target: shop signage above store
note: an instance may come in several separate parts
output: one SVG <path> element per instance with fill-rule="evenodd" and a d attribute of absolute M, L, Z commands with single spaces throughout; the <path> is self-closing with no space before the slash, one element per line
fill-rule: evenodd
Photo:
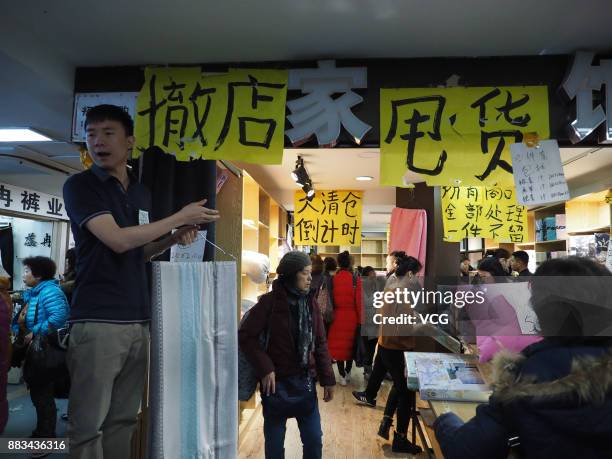
<path fill-rule="evenodd" d="M 509 144 L 523 141 L 523 135 L 528 132 L 536 132 L 540 139 L 548 139 L 549 133 L 548 89 L 544 86 L 521 86 L 503 87 L 406 88 L 398 89 L 381 89 L 380 104 L 381 185 L 396 186 L 405 186 L 403 177 L 407 169 L 422 176 L 429 186 L 510 186 L 514 185 Z"/>
<path fill-rule="evenodd" d="M 145 83 L 138 96 L 135 123 L 136 142 L 134 152 L 134 158 L 149 148 L 157 147 L 181 161 L 189 161 L 193 159 L 222 159 L 264 164 L 281 164 L 284 144 L 284 125 L 287 88 L 287 70 L 230 69 L 228 73 L 213 75 L 203 75 L 199 66 L 179 68 L 146 68 L 145 73 Z"/>
<path fill-rule="evenodd" d="M 0 214 L 4 211 L 15 212 L 13 213 L 35 215 L 44 219 L 48 219 L 69 220 L 62 198 L 34 191 L 11 185 L 0 183 Z"/>
<path fill-rule="evenodd" d="M 336 67 L 335 61 L 331 60 L 318 61 L 318 68 L 289 69 L 288 90 L 300 90 L 305 96 L 287 101 L 287 106 L 292 113 L 286 118 L 293 126 L 285 131 L 293 146 L 298 146 L 306 142 L 314 135 L 317 140 L 319 147 L 334 147 L 338 140 L 342 125 L 358 145 L 372 127 L 355 116 L 351 108 L 364 101 L 361 96 L 351 90 L 355 88 L 367 88 L 367 67 Z M 334 95 L 341 95 L 333 99 Z"/>
<path fill-rule="evenodd" d="M 84 124 L 87 111 L 93 106 L 104 104 L 116 105 L 123 108 L 134 120 L 136 112 L 136 103 L 138 92 L 107 92 L 103 93 L 79 93 L 75 94 L 72 129 L 72 142 L 85 142 L 86 138 Z"/>
<path fill-rule="evenodd" d="M 303 191 L 296 191 L 294 198 L 295 213 L 294 218 L 294 245 L 310 245 L 325 246 L 334 245 L 355 246 L 361 244 L 362 206 L 363 191 L 330 190 L 328 191 L 317 191 L 313 199 L 309 200 Z"/>
<path fill-rule="evenodd" d="M 444 231 L 444 240 L 450 242 L 458 242 L 465 238 L 490 238 L 500 242 L 506 242 L 521 243 L 527 240 L 528 233 L 527 208 L 517 203 L 514 188 L 464 187 L 458 187 L 442 186 L 441 190 L 442 194 L 442 211 Z"/>
<path fill-rule="evenodd" d="M 591 52 L 578 52 L 575 56 L 570 70 L 561 87 L 568 97 L 576 100 L 576 119 L 570 124 L 570 139 L 574 144 L 582 141 L 601 125 L 605 127 L 603 136 L 599 139 L 600 143 L 612 143 L 612 60 L 601 59 L 599 65 L 592 65 L 595 53 Z M 598 92 L 603 96 L 598 99 L 606 101 L 605 111 L 601 104 L 594 105 L 594 92 Z"/>

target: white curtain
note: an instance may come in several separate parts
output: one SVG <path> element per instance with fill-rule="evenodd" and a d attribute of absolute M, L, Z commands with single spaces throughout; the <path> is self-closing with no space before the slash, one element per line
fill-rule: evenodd
<path fill-rule="evenodd" d="M 150 439 L 150 456 L 155 459 L 179 458 L 184 459 L 198 458 L 233 459 L 237 456 L 238 424 L 237 363 L 237 291 L 236 266 L 234 262 L 196 263 L 178 263 L 158 262 L 153 264 L 152 328 L 150 399 L 151 412 Z"/>

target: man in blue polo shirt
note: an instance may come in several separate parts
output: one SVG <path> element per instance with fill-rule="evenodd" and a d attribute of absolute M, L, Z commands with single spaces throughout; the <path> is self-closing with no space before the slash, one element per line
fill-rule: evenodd
<path fill-rule="evenodd" d="M 135 427 L 145 382 L 149 335 L 150 306 L 145 263 L 174 244 L 193 242 L 197 233 L 197 225 L 214 222 L 219 218 L 218 212 L 204 207 L 205 200 L 190 204 L 171 216 L 155 222 L 149 222 L 151 199 L 149 191 L 133 177 L 127 167 L 128 155 L 134 144 L 133 121 L 125 111 L 114 105 L 100 105 L 88 110 L 85 124 L 88 150 L 95 164 L 90 169 L 70 177 L 64 185 L 64 198 L 76 244 L 77 258 L 77 273 L 71 308 L 70 320 L 72 327 L 67 360 L 71 378 L 69 409 L 70 457 L 86 459 L 128 459 L 130 455 L 130 441 Z M 159 240 L 175 228 L 179 228 L 172 235 Z"/>

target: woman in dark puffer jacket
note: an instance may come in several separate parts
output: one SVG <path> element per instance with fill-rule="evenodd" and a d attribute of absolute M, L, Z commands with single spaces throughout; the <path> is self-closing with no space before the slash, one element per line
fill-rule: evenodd
<path fill-rule="evenodd" d="M 572 257 L 564 259 L 553 259 L 542 264 L 531 279 L 532 305 L 537 315 L 544 340 L 528 347 L 519 354 L 503 351 L 494 358 L 494 391 L 488 403 L 477 407 L 476 416 L 465 424 L 453 413 L 445 413 L 437 419 L 433 428 L 446 459 L 483 458 L 490 459 L 507 458 L 511 450 L 509 446 L 519 444 L 513 448 L 522 458 L 582 458 L 597 459 L 612 458 L 612 298 L 612 273 L 591 259 Z"/>

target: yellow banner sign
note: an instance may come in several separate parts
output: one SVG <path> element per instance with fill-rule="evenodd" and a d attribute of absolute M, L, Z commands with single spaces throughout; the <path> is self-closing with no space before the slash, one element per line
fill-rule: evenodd
<path fill-rule="evenodd" d="M 136 143 L 134 153 L 137 157 L 148 148 L 155 146 L 183 161 L 194 159 L 229 159 L 262 164 L 281 164 L 284 144 L 284 123 L 288 73 L 284 70 L 231 70 L 226 74 L 211 76 L 203 76 L 199 67 L 182 68 L 146 68 L 145 73 L 145 83 L 138 96 L 135 123 Z"/>
<path fill-rule="evenodd" d="M 313 199 L 309 202 L 304 191 L 296 191 L 294 201 L 294 245 L 345 245 L 352 246 L 361 244 L 362 205 L 363 191 L 357 191 L 330 190 L 331 191 L 317 191 Z"/>
<path fill-rule="evenodd" d="M 513 186 L 513 180 L 509 144 L 523 141 L 523 133 L 535 131 L 540 139 L 546 139 L 550 136 L 547 86 L 525 86 L 521 87 L 476 87 L 381 89 L 380 104 L 381 185 L 405 186 L 402 179 L 407 170 L 420 174 L 429 186 Z"/>
<path fill-rule="evenodd" d="M 441 187 L 442 201 L 442 209 L 445 240 L 451 242 L 457 242 L 464 238 L 490 238 L 500 242 L 512 242 L 519 243 L 527 241 L 528 234 L 527 211 L 526 206 L 518 205 L 514 188 L 466 187 Z"/>

